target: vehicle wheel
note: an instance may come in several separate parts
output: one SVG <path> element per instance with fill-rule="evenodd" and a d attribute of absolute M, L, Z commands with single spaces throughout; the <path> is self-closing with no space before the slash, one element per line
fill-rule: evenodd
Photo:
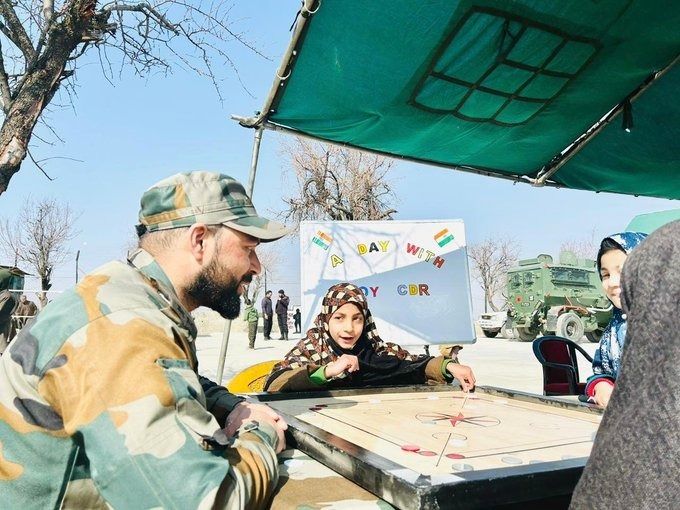
<path fill-rule="evenodd" d="M 499 331 L 482 330 L 486 338 L 494 338 L 498 335 Z"/>
<path fill-rule="evenodd" d="M 556 325 L 556 335 L 566 338 L 575 342 L 579 341 L 584 334 L 584 326 L 579 316 L 571 312 L 567 312 L 558 317 Z"/>
<path fill-rule="evenodd" d="M 591 332 L 586 332 L 585 335 L 588 340 L 593 343 L 599 343 L 601 337 L 604 331 L 602 329 L 598 329 Z"/>
<path fill-rule="evenodd" d="M 517 338 L 515 329 L 511 327 L 504 327 L 502 330 L 502 336 L 507 339 L 512 340 L 516 339 Z"/>
<path fill-rule="evenodd" d="M 536 333 L 532 332 L 530 329 L 526 328 L 515 328 L 516 332 L 516 338 L 519 338 L 520 341 L 525 342 L 533 341 L 536 337 Z"/>

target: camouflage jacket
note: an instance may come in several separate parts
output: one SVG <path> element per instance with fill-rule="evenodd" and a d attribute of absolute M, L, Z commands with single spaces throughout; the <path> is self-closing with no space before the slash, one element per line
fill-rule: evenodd
<path fill-rule="evenodd" d="M 244 313 L 244 320 L 247 322 L 258 322 L 259 318 L 259 314 L 254 305 L 249 305 L 251 306 L 246 307 Z"/>
<path fill-rule="evenodd" d="M 85 277 L 77 286 L 53 301 L 19 334 L 0 361 L 0 498 L 2 508 L 170 508 L 256 508 L 266 505 L 277 482 L 276 433 L 267 424 L 245 423 L 234 438 L 227 438 L 211 413 L 198 377 L 194 341 L 197 332 L 190 314 L 182 307 L 166 275 L 148 253 L 139 250 L 128 264 L 112 261 Z M 211 383 L 212 401 L 231 400 L 226 390 Z"/>

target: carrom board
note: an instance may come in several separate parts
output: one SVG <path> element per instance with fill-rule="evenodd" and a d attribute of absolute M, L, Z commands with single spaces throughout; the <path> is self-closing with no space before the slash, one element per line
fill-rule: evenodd
<path fill-rule="evenodd" d="M 602 414 L 591 406 L 492 388 L 479 388 L 465 400 L 465 394 L 448 386 L 426 386 L 289 394 L 258 395 L 259 400 L 266 402 L 288 420 L 291 433 L 298 448 L 399 508 L 474 508 L 544 499 L 571 493 L 588 458 Z"/>

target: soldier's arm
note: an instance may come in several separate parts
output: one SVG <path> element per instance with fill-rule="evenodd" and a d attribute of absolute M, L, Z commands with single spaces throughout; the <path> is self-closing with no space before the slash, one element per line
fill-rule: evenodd
<path fill-rule="evenodd" d="M 231 393 L 225 388 L 204 377 L 198 376 L 206 396 L 207 409 L 216 419 L 221 427 L 226 429 L 231 435 L 247 416 L 255 415 L 260 423 L 266 423 L 273 428 L 279 437 L 279 443 L 276 449 L 277 453 L 285 449 L 285 440 L 284 433 L 288 424 L 275 412 L 263 404 L 247 403 L 244 398 Z M 235 409 L 238 405 L 243 403 L 245 405 Z"/>
<path fill-rule="evenodd" d="M 129 315 L 115 313 L 92 322 L 72 335 L 55 357 L 66 361 L 45 372 L 40 388 L 46 398 L 63 419 L 65 429 L 80 445 L 88 459 L 91 476 L 102 496 L 113 508 L 260 508 L 267 504 L 274 490 L 278 476 L 275 450 L 278 440 L 276 432 L 266 423 L 248 422 L 241 426 L 236 437 L 229 439 L 206 408 L 203 391 L 183 352 L 175 344 L 166 329 Z"/>
<path fill-rule="evenodd" d="M 224 387 L 219 385 L 207 378 L 199 375 L 198 377 L 206 398 L 206 408 L 217 420 L 221 427 L 225 426 L 226 421 L 228 414 L 232 412 L 237 405 L 245 400 L 244 398 L 231 393 Z"/>

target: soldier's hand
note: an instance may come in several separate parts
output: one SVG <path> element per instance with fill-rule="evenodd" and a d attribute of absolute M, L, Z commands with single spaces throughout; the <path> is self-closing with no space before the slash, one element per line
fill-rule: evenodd
<path fill-rule="evenodd" d="M 289 427 L 283 418 L 271 408 L 265 405 L 252 403 L 244 401 L 237 405 L 231 413 L 227 417 L 225 429 L 228 436 L 233 436 L 241 425 L 246 422 L 255 420 L 260 423 L 266 423 L 273 427 L 277 434 L 279 439 L 275 453 L 279 453 L 286 448 L 285 442 L 284 431 Z"/>
<path fill-rule="evenodd" d="M 475 387 L 476 381 L 473 371 L 469 366 L 463 365 L 457 363 L 449 362 L 445 369 L 455 378 L 460 382 L 463 391 L 469 391 Z"/>

